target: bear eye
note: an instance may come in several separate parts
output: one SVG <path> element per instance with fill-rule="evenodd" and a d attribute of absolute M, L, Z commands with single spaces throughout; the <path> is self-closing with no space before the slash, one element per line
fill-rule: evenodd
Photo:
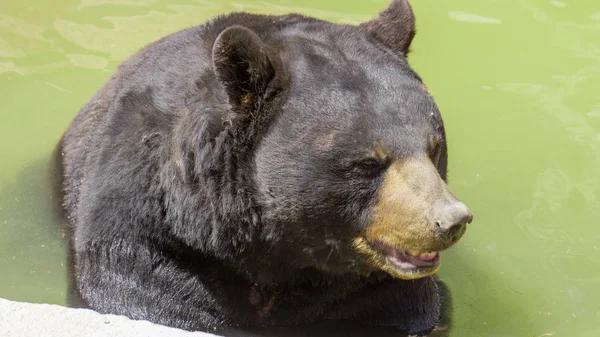
<path fill-rule="evenodd" d="M 444 139 L 438 135 L 432 135 L 434 136 L 430 136 L 429 141 L 428 148 L 429 156 L 432 162 L 437 166 L 442 150 L 443 145 L 444 147 Z"/>
<path fill-rule="evenodd" d="M 373 169 L 381 166 L 381 165 L 377 159 L 373 158 L 368 158 L 364 159 L 359 163 L 362 168 L 369 169 Z"/>
<path fill-rule="evenodd" d="M 437 166 L 439 162 L 440 156 L 442 152 L 443 143 L 440 141 L 435 144 L 433 148 L 431 148 L 430 153 L 430 157 L 433 163 Z"/>
<path fill-rule="evenodd" d="M 383 170 L 388 162 L 384 161 L 374 158 L 369 157 L 371 158 L 366 158 L 359 161 L 356 164 L 357 169 L 364 174 L 366 174 L 370 175 L 375 174 Z"/>

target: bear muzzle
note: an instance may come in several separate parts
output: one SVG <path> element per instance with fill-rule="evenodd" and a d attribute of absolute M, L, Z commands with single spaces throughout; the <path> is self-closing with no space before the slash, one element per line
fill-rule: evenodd
<path fill-rule="evenodd" d="M 440 251 L 447 249 L 459 240 L 465 232 L 467 224 L 472 222 L 473 216 L 467 206 L 456 198 L 449 190 L 447 185 L 441 178 L 431 160 L 425 156 L 415 156 L 417 157 L 394 161 L 388 169 L 379 190 L 378 199 L 374 208 L 371 222 L 363 234 L 353 240 L 354 249 L 367 258 L 371 265 L 395 277 L 403 279 L 414 279 L 434 274 L 440 267 Z"/>

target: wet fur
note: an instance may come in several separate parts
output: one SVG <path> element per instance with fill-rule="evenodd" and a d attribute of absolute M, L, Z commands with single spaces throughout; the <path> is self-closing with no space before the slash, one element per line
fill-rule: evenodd
<path fill-rule="evenodd" d="M 308 65 L 344 63 L 342 54 L 322 50 L 319 44 L 343 35 L 348 53 L 365 52 L 392 63 L 411 77 L 410 87 L 419 90 L 420 79 L 408 68 L 404 56 L 415 32 L 411 22 L 403 22 L 405 13 L 358 27 L 337 25 L 298 15 L 278 16 L 231 14 L 165 38 L 149 46 L 124 63 L 102 89 L 81 110 L 62 139 L 65 200 L 64 205 L 73 228 L 77 290 L 86 304 L 99 312 L 117 314 L 190 330 L 218 330 L 232 326 L 252 327 L 297 324 L 327 320 L 347 320 L 372 325 L 391 326 L 409 333 L 427 333 L 438 322 L 440 311 L 439 291 L 432 276 L 405 282 L 361 266 L 364 261 L 345 244 L 368 223 L 379 184 L 360 180 L 348 185 L 348 172 L 327 173 L 319 164 L 321 153 L 300 153 L 294 158 L 309 167 L 301 178 L 275 171 L 274 176 L 256 176 L 275 157 L 274 133 L 288 127 L 282 134 L 297 134 L 299 128 L 331 123 L 316 116 L 292 127 L 282 109 L 295 102 L 298 109 L 309 112 L 312 102 L 301 103 L 290 89 L 290 82 L 311 69 L 290 68 L 285 59 L 286 35 L 303 36 L 293 50 L 305 50 Z M 368 85 L 333 69 L 321 75 L 339 80 L 343 101 L 334 97 L 325 104 L 345 111 L 354 98 L 343 90 L 355 92 Z M 303 186 L 331 176 L 328 185 L 295 197 L 277 192 L 282 185 Z M 322 222 L 345 224 L 351 218 L 359 224 L 354 228 L 343 226 L 324 234 Z M 320 150 L 324 153 L 341 142 L 338 134 Z M 433 128 L 444 133 L 440 118 L 436 115 Z M 354 196 L 350 199 L 331 197 L 328 192 Z M 393 1 L 393 6 L 406 9 L 404 1 Z M 400 41 L 385 37 L 400 31 Z M 314 134 L 314 142 L 332 130 Z M 317 221 L 309 218 L 315 214 L 328 214 Z M 439 169 L 445 179 L 445 162 Z M 221 34 L 235 25 L 231 34 Z M 267 185 L 273 179 L 287 179 Z M 262 143 L 267 134 L 272 141 Z"/>

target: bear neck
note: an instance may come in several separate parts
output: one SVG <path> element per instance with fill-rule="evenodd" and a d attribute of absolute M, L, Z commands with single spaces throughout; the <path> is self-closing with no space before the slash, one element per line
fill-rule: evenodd
<path fill-rule="evenodd" d="M 172 235 L 177 239 L 203 254 L 221 259 L 227 264 L 239 266 L 239 271 L 253 278 L 260 273 L 269 249 L 262 234 L 261 207 L 256 200 L 257 193 L 254 181 L 254 154 L 256 147 L 284 100 L 285 92 L 271 88 L 262 101 L 255 105 L 257 111 L 240 115 L 239 108 L 229 106 L 225 109 L 222 103 L 212 102 L 212 105 L 190 106 L 189 111 L 172 130 L 170 157 L 161 174 L 162 188 L 165 194 L 166 213 L 165 217 Z"/>

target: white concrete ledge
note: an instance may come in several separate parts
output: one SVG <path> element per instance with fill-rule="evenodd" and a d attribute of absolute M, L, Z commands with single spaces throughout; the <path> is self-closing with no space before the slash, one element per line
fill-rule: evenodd
<path fill-rule="evenodd" d="M 0 299 L 0 336 L 7 337 L 118 337 L 215 337 L 215 335 L 199 332 L 190 332 L 158 325 L 145 321 L 135 321 L 123 316 L 103 315 L 90 310 L 68 308 L 55 305 L 23 303 Z"/>

